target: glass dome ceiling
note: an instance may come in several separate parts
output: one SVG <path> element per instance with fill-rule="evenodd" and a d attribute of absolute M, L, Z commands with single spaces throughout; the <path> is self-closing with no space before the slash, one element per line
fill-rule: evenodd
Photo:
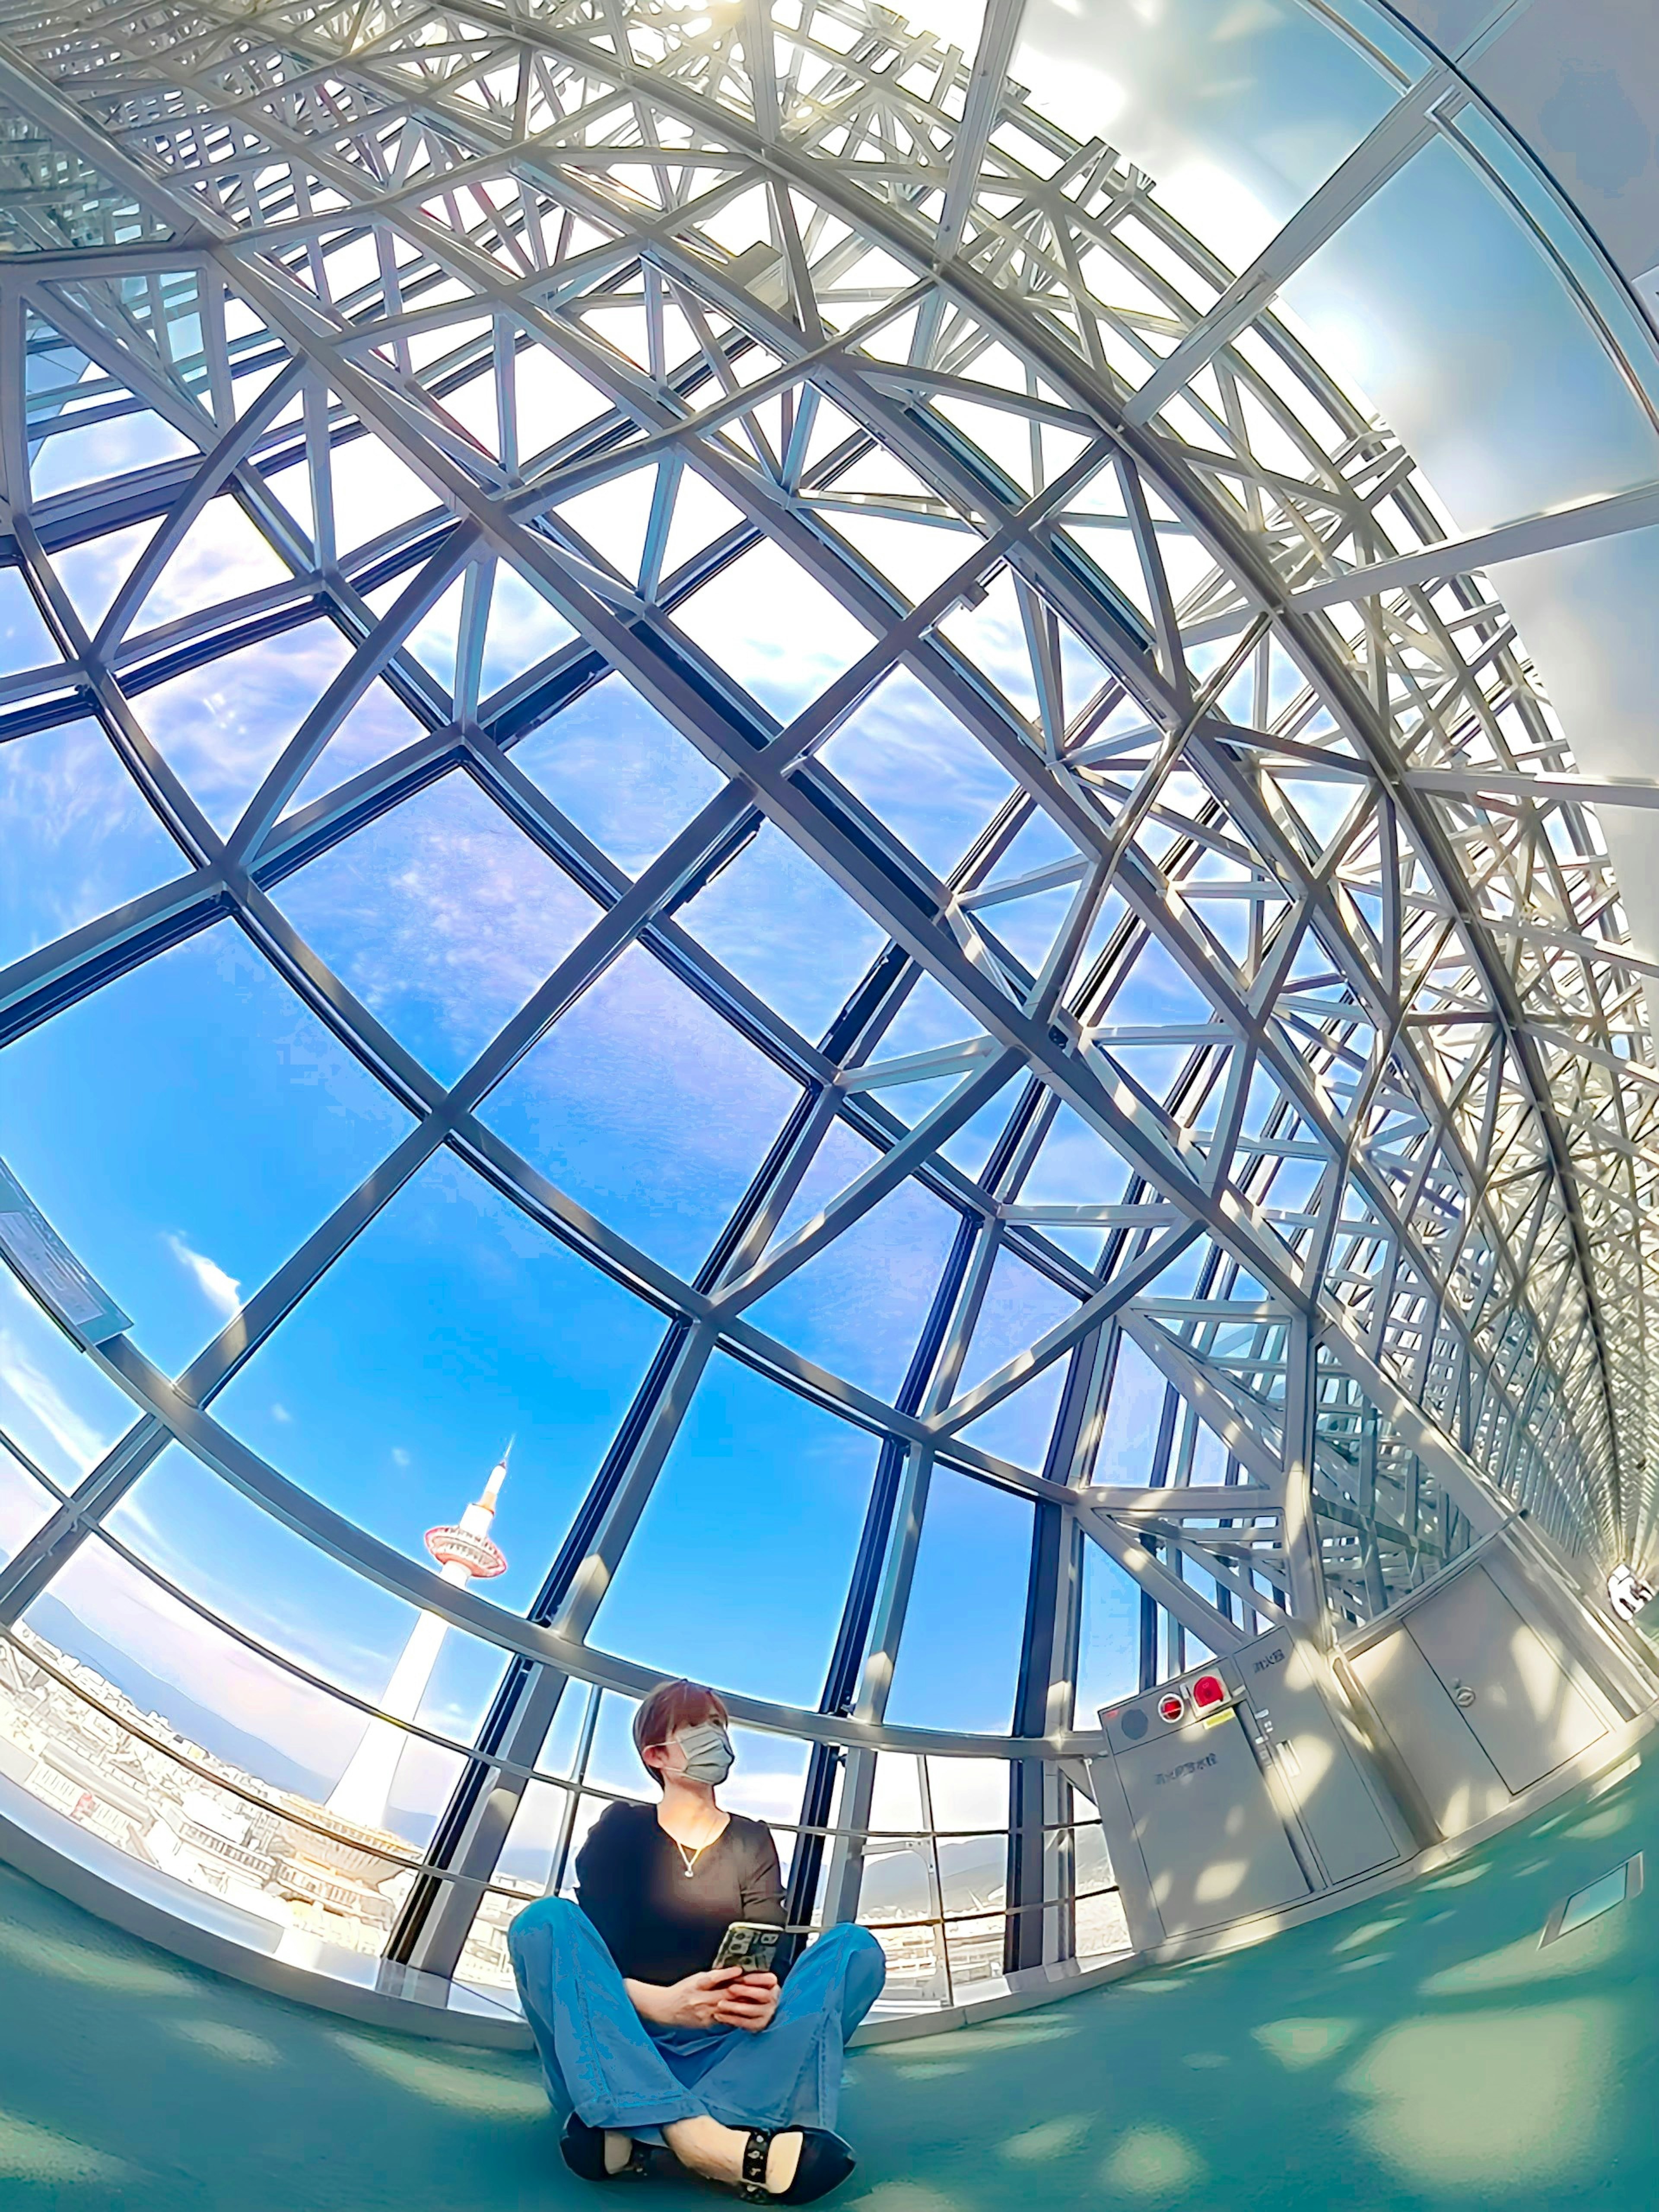
<path fill-rule="evenodd" d="M 258 1920 L 500 1984 L 505 1919 L 551 1880 L 607 1791 L 633 1790 L 629 1698 L 664 1669 L 715 1680 L 744 1725 L 744 1804 L 796 1829 L 794 1908 L 884 1923 L 915 1993 L 1119 1941 L 1096 1829 L 1064 1762 L 1099 1705 L 1289 1619 L 1337 1638 L 1431 1576 L 1514 1506 L 1602 1571 L 1648 1541 L 1646 1332 L 1655 1080 L 1643 983 L 1589 784 L 1480 561 L 1565 542 L 1559 524 L 1465 544 L 1401 441 L 1269 307 L 1292 264 L 1225 262 L 1114 148 L 1075 138 L 1006 80 L 1019 14 L 994 4 L 974 55 L 865 5 L 490 5 L 157 7 L 139 17 L 0 13 L 0 1150 L 65 1243 L 133 1319 L 84 1357 L 3 1274 L 0 1767 L 148 1864 Z M 1337 163 L 1350 211 L 1424 152 L 1474 160 L 1474 129 L 1415 48 L 1354 6 L 1318 33 L 1370 88 Z M 421 1606 L 450 1624 L 380 1826 L 328 1812 Z M 457 1519 L 511 1435 L 487 1595 L 431 1571 L 422 1532 Z M 1651 436 L 1616 329 L 1586 301 L 1581 330 Z"/>

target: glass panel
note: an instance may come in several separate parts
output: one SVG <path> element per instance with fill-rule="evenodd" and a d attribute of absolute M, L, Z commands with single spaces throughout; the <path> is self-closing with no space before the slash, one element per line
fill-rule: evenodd
<path fill-rule="evenodd" d="M 64 1488 L 70 1488 L 97 1463 L 136 1418 L 136 1411 L 122 1392 L 77 1350 L 21 1287 L 7 1267 L 0 1266 L 0 1428 L 37 1468 Z"/>
<path fill-rule="evenodd" d="M 415 1608 L 333 1559 L 261 1510 L 177 1446 L 171 1446 L 115 1508 L 104 1524 L 110 1534 L 160 1570 L 174 1585 L 309 1672 L 376 1705 L 383 1704 L 392 1671 L 420 1616 Z M 506 1662 L 501 1650 L 451 1627 L 444 1638 L 420 1703 L 410 1716 L 436 1732 L 469 1741 L 475 1735 Z"/>
<path fill-rule="evenodd" d="M 962 1396 L 1076 1311 L 1079 1302 L 1006 1249 L 998 1255 L 955 1394 Z M 1041 1468 L 1046 1456 L 1069 1364 L 1069 1354 L 1056 1359 L 1006 1401 L 960 1431 L 964 1440 L 1035 1469 Z"/>
<path fill-rule="evenodd" d="M 526 1787 L 494 1878 L 499 1882 L 523 1887 L 528 1893 L 545 1894 L 552 1886 L 568 1814 L 574 1793 L 553 1784 L 532 1779 Z M 565 1886 L 568 1887 L 569 1869 L 567 1866 Z"/>
<path fill-rule="evenodd" d="M 653 1798 L 656 1794 L 632 1741 L 631 1728 L 638 1701 L 609 1691 L 604 1693 L 586 1775 L 586 1782 L 609 1793 L 643 1801 Z"/>
<path fill-rule="evenodd" d="M 0 568 L 0 674 L 57 664 L 61 657 L 20 571 L 14 568 Z"/>
<path fill-rule="evenodd" d="M 819 755 L 823 761 L 936 875 L 946 877 L 1013 788 L 1012 780 L 915 678 L 900 669 L 870 695 Z"/>
<path fill-rule="evenodd" d="M 581 1751 L 589 1698 L 589 1686 L 573 1680 L 566 1682 L 553 1718 L 533 1765 L 541 1771 L 557 1778 L 573 1774 Z"/>
<path fill-rule="evenodd" d="M 929 1493 L 915 1572 L 888 1708 L 890 1722 L 969 1730 L 1006 1731 L 1010 1728 L 1024 1626 L 1032 1531 L 1031 1504 L 944 1468 L 935 1468 Z M 972 1635 L 963 1634 L 964 1622 L 972 1622 Z"/>
<path fill-rule="evenodd" d="M 906 1372 L 940 1279 L 959 1218 L 954 1210 L 911 1181 L 903 1183 L 747 1310 L 748 1319 L 815 1362 L 890 1401 Z"/>
<path fill-rule="evenodd" d="M 275 1806 L 327 1826 L 343 1819 L 326 1806 L 369 1725 L 359 1711 L 264 1659 L 211 1624 L 94 1537 L 70 1559 L 27 1615 L 27 1626 L 49 1645 L 46 1657 L 64 1653 L 92 1673 L 79 1686 L 107 1705 L 124 1698 L 167 1750 L 202 1767 L 222 1766 L 227 1781 Z M 402 1750 L 380 1836 L 419 1847 L 427 1840 L 462 1765 L 459 1753 L 410 1737 Z M 163 1810 L 166 1778 L 159 1792 L 136 1785 L 154 1814 Z"/>
<path fill-rule="evenodd" d="M 54 428 L 33 444 L 29 469 L 29 489 L 33 501 L 41 501 L 58 493 L 198 454 L 198 448 L 185 437 L 149 410 L 139 410 L 77 428 L 70 418 L 66 427 Z"/>
<path fill-rule="evenodd" d="M 1028 1205 L 1103 1205 L 1122 1202 L 1127 1189 L 1130 1172 L 1121 1157 L 1068 1106 L 1061 1106 L 1031 1168 L 1021 1185 L 1020 1202 Z M 1104 1242 L 1104 1231 L 1091 1230 L 1074 1232 L 1045 1227 L 1043 1233 L 1060 1241 L 1091 1265 L 1097 1264 Z"/>
<path fill-rule="evenodd" d="M 343 554 L 368 540 L 389 533 L 417 515 L 434 512 L 438 504 L 428 487 L 374 434 L 364 434 L 332 447 L 330 463 L 332 474 L 333 508 L 338 549 Z"/>
<path fill-rule="evenodd" d="M 927 1777 L 934 1829 L 939 1833 L 997 1829 L 1005 1832 L 999 1842 L 1005 1840 L 1009 1811 L 1009 1766 L 1006 1759 L 933 1757 L 927 1759 Z M 977 1850 L 984 1838 L 969 1834 L 968 1841 Z M 997 1878 L 1001 1879 L 1001 1863 L 999 1859 Z"/>
<path fill-rule="evenodd" d="M 454 1975 L 457 1982 L 498 1996 L 515 1987 L 507 1937 L 513 1921 L 531 1900 L 543 1893 L 540 1887 L 503 1881 L 481 1899 Z"/>
<path fill-rule="evenodd" d="M 0 1114 L 9 1164 L 70 1246 L 137 1321 L 136 1334 L 155 1358 L 176 1370 L 222 1327 L 247 1290 L 263 1281 L 400 1138 L 408 1120 L 231 927 L 220 926 L 152 960 L 11 1044 L 0 1057 Z M 156 1067 L 173 1073 L 167 1083 L 132 1079 Z"/>
<path fill-rule="evenodd" d="M 1285 286 L 1284 296 L 1322 357 L 1351 379 L 1401 436 L 1461 528 L 1471 531 L 1648 481 L 1659 471 L 1659 439 L 1543 251 L 1462 153 L 1442 139 L 1425 149 Z"/>
<path fill-rule="evenodd" d="M 292 573 L 228 494 L 210 501 L 167 561 L 129 626 L 129 633 L 135 635 L 215 605 L 290 580 Z"/>
<path fill-rule="evenodd" d="M 513 749 L 513 763 L 535 781 L 563 812 L 631 875 L 638 875 L 712 796 L 723 781 L 715 769 L 619 676 L 609 676 Z"/>
<path fill-rule="evenodd" d="M 598 1616 L 592 1638 L 606 1650 L 787 1704 L 817 1704 L 844 1602 L 878 1448 L 877 1440 L 720 1354 L 710 1363 Z"/>
<path fill-rule="evenodd" d="M 1513 194 L 1589 301 L 1619 355 L 1653 398 L 1659 386 L 1659 371 L 1651 332 L 1633 302 L 1630 291 L 1613 272 L 1620 241 L 1596 221 L 1599 213 L 1584 188 L 1588 181 L 1581 166 L 1573 180 L 1575 196 L 1605 242 L 1605 252 L 1590 239 L 1551 181 L 1535 168 L 1489 112 L 1472 103 L 1458 113 L 1454 128 Z M 1505 101 L 1506 112 L 1513 116 L 1516 111 Z M 1623 197 L 1615 183 L 1613 197 Z"/>
<path fill-rule="evenodd" d="M 1121 1337 L 1116 1349 L 1112 1385 L 1092 1480 L 1100 1484 L 1145 1486 L 1153 1480 L 1152 1460 L 1168 1387 L 1163 1376 L 1131 1339 Z"/>
<path fill-rule="evenodd" d="M 1000 1978 L 1004 1972 L 1006 1918 L 1001 1908 L 1006 1888 L 1006 1834 L 999 1834 L 942 1844 L 939 1849 L 943 1893 L 946 1913 L 945 1941 L 953 1994 L 974 1984 Z M 980 1912 L 977 1907 L 993 1904 L 998 1909 Z"/>
<path fill-rule="evenodd" d="M 1134 1693 L 1139 1687 L 1139 1592 L 1129 1577 L 1093 1540 L 1085 1543 L 1079 1658 L 1073 1726 L 1089 1731 L 1097 1728 L 1099 1709 Z"/>
<path fill-rule="evenodd" d="M 185 858 L 143 799 L 98 723 L 83 721 L 12 739 L 0 746 L 0 843 L 7 856 L 0 877 L 0 967 L 186 871 Z"/>
<path fill-rule="evenodd" d="M 675 610 L 673 622 L 726 672 L 783 721 L 792 718 L 869 648 L 871 635 L 825 589 L 779 548 L 767 542 L 744 555 Z"/>
<path fill-rule="evenodd" d="M 347 984 L 443 1081 L 453 1082 L 586 930 L 598 914 L 592 902 L 465 775 L 450 775 L 321 857 L 283 886 L 277 899 L 296 926 Z"/>
<path fill-rule="evenodd" d="M 526 577 L 504 562 L 495 566 L 480 669 L 480 696 L 486 700 L 527 668 L 538 665 L 572 641 L 576 633 Z"/>
<path fill-rule="evenodd" d="M 425 734 L 425 725 L 400 701 L 384 680 L 377 679 L 369 684 L 328 742 L 289 801 L 284 814 L 300 811 L 353 777 L 404 750 Z"/>
<path fill-rule="evenodd" d="M 1086 1801 L 1079 1798 L 1075 1802 L 1079 1819 L 1073 1832 L 1075 1875 L 1074 1948 L 1079 1959 L 1118 1953 L 1133 1948 L 1121 1898 L 1110 1886 L 1115 1878 L 1099 1821 L 1081 1817 L 1092 1812 Z"/>
<path fill-rule="evenodd" d="M 171 1882 L 216 1904 L 209 1925 L 266 1951 L 296 1936 L 313 1935 L 372 1955 L 380 1952 L 411 1878 L 398 1855 L 409 1850 L 401 1827 L 429 1826 L 429 1815 L 398 1814 L 379 1850 L 367 1831 L 335 1838 L 323 1806 L 273 1778 L 272 1769 L 312 1778 L 311 1770 L 263 1737 L 249 1735 L 113 1650 L 68 1610 L 40 1602 L 63 1641 L 28 1622 L 0 1647 L 0 1754 L 7 1771 L 44 1803 L 134 1858 L 145 1871 L 144 1893 L 165 1902 Z M 259 1726 L 272 1735 L 344 1710 L 316 1697 L 307 1709 L 283 1691 L 259 1708 Z M 93 1575 L 100 1546 L 76 1560 Z M 254 1686 L 244 1680 L 228 1702 Z M 179 1906 L 200 1923 L 200 1908 Z M 422 1748 L 431 1761 L 447 1755 Z"/>
<path fill-rule="evenodd" d="M 163 755 L 221 833 L 228 834 L 276 757 L 350 654 L 349 641 L 331 623 L 313 623 L 204 665 L 146 691 L 135 702 L 135 711 Z"/>
<path fill-rule="evenodd" d="M 921 1761 L 904 1754 L 878 1753 L 870 1819 L 872 1838 L 864 1853 L 858 1916 L 880 1942 L 889 1966 L 884 2002 L 900 2007 L 946 2002 L 948 1996 L 944 1948 L 938 1923 L 943 1899 L 921 1794 Z"/>
<path fill-rule="evenodd" d="M 485 1104 L 483 1118 L 507 1140 L 619 1233 L 689 1278 L 694 1273 L 745 1190 L 799 1096 L 798 1086 L 647 952 L 633 946 L 594 983 Z"/>
<path fill-rule="evenodd" d="M 1289 0 L 1258 0 L 1218 21 L 1211 0 L 1168 0 L 1155 9 L 1115 8 L 1097 17 L 1075 15 L 1062 0 L 1042 0 L 1024 20 L 1012 74 L 1032 88 L 1034 105 L 1087 137 L 1100 132 L 1158 180 L 1158 201 L 1240 269 L 1254 258 L 1315 189 L 1335 169 L 1393 104 L 1396 86 L 1328 25 Z"/>
<path fill-rule="evenodd" d="M 144 521 L 63 549 L 52 556 L 52 563 L 84 627 L 94 632 L 125 579 L 160 525 Z"/>
<path fill-rule="evenodd" d="M 661 1319 L 533 1223 L 449 1155 L 431 1162 L 357 1239 L 216 1402 L 217 1415 L 261 1452 L 337 1509 L 428 1565 L 422 1531 L 457 1521 L 509 1437 L 515 1440 L 493 1532 L 509 1566 L 483 1594 L 516 1607 L 532 1598 L 661 1337 Z"/>
<path fill-rule="evenodd" d="M 0 1565 L 10 1559 L 48 1520 L 58 1503 L 51 1492 L 31 1474 L 3 1436 L 0 1434 Z"/>
<path fill-rule="evenodd" d="M 806 1742 L 766 1732 L 734 1727 L 732 1732 L 737 1762 L 720 1793 L 721 1802 L 731 1809 L 770 1824 L 787 1823 L 792 1826 L 801 1819 L 803 1793 L 811 1748 Z M 774 1836 L 787 1879 L 797 1844 L 794 1835 L 777 1830 Z"/>
<path fill-rule="evenodd" d="M 677 917 L 696 939 L 805 1036 L 821 1036 L 885 941 L 884 933 L 781 832 L 769 823 Z"/>

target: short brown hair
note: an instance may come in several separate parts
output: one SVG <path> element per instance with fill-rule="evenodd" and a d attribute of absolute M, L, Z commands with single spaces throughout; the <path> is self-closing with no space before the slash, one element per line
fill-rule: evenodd
<path fill-rule="evenodd" d="M 680 1678 L 663 1682 L 644 1699 L 636 1711 L 633 1724 L 633 1741 L 643 1763 L 661 1787 L 661 1777 L 643 1759 L 648 1747 L 665 1744 L 679 1729 L 712 1721 L 726 1726 L 730 1717 L 722 1698 L 710 1687 Z"/>

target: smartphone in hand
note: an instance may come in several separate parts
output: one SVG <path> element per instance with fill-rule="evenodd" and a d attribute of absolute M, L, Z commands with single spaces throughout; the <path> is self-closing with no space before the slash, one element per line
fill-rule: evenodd
<path fill-rule="evenodd" d="M 773 1963 L 784 1931 L 775 1924 L 738 1922 L 729 1924 L 722 1936 L 713 1963 L 714 1970 L 738 1966 L 746 1973 L 764 1973 L 773 1971 Z"/>

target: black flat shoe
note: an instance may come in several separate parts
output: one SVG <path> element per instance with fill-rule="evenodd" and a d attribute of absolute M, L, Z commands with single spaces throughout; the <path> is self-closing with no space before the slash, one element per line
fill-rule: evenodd
<path fill-rule="evenodd" d="M 856 2162 L 851 2146 L 837 2135 L 827 2130 L 805 2128 L 797 2130 L 750 2129 L 743 2159 L 742 2201 L 752 2203 L 803 2204 L 817 2200 L 836 2188 L 853 2171 Z M 765 2185 L 768 2155 L 775 2134 L 800 2133 L 803 2143 L 794 2178 L 787 2190 L 778 2193 L 769 2191 Z"/>
<path fill-rule="evenodd" d="M 566 2121 L 561 2140 L 562 2154 L 568 2168 L 580 2178 L 594 2182 L 646 2175 L 649 2170 L 644 2146 L 633 2141 L 629 2162 L 614 2172 L 607 2168 L 605 2157 L 606 2131 L 586 2125 L 573 2112 Z"/>

